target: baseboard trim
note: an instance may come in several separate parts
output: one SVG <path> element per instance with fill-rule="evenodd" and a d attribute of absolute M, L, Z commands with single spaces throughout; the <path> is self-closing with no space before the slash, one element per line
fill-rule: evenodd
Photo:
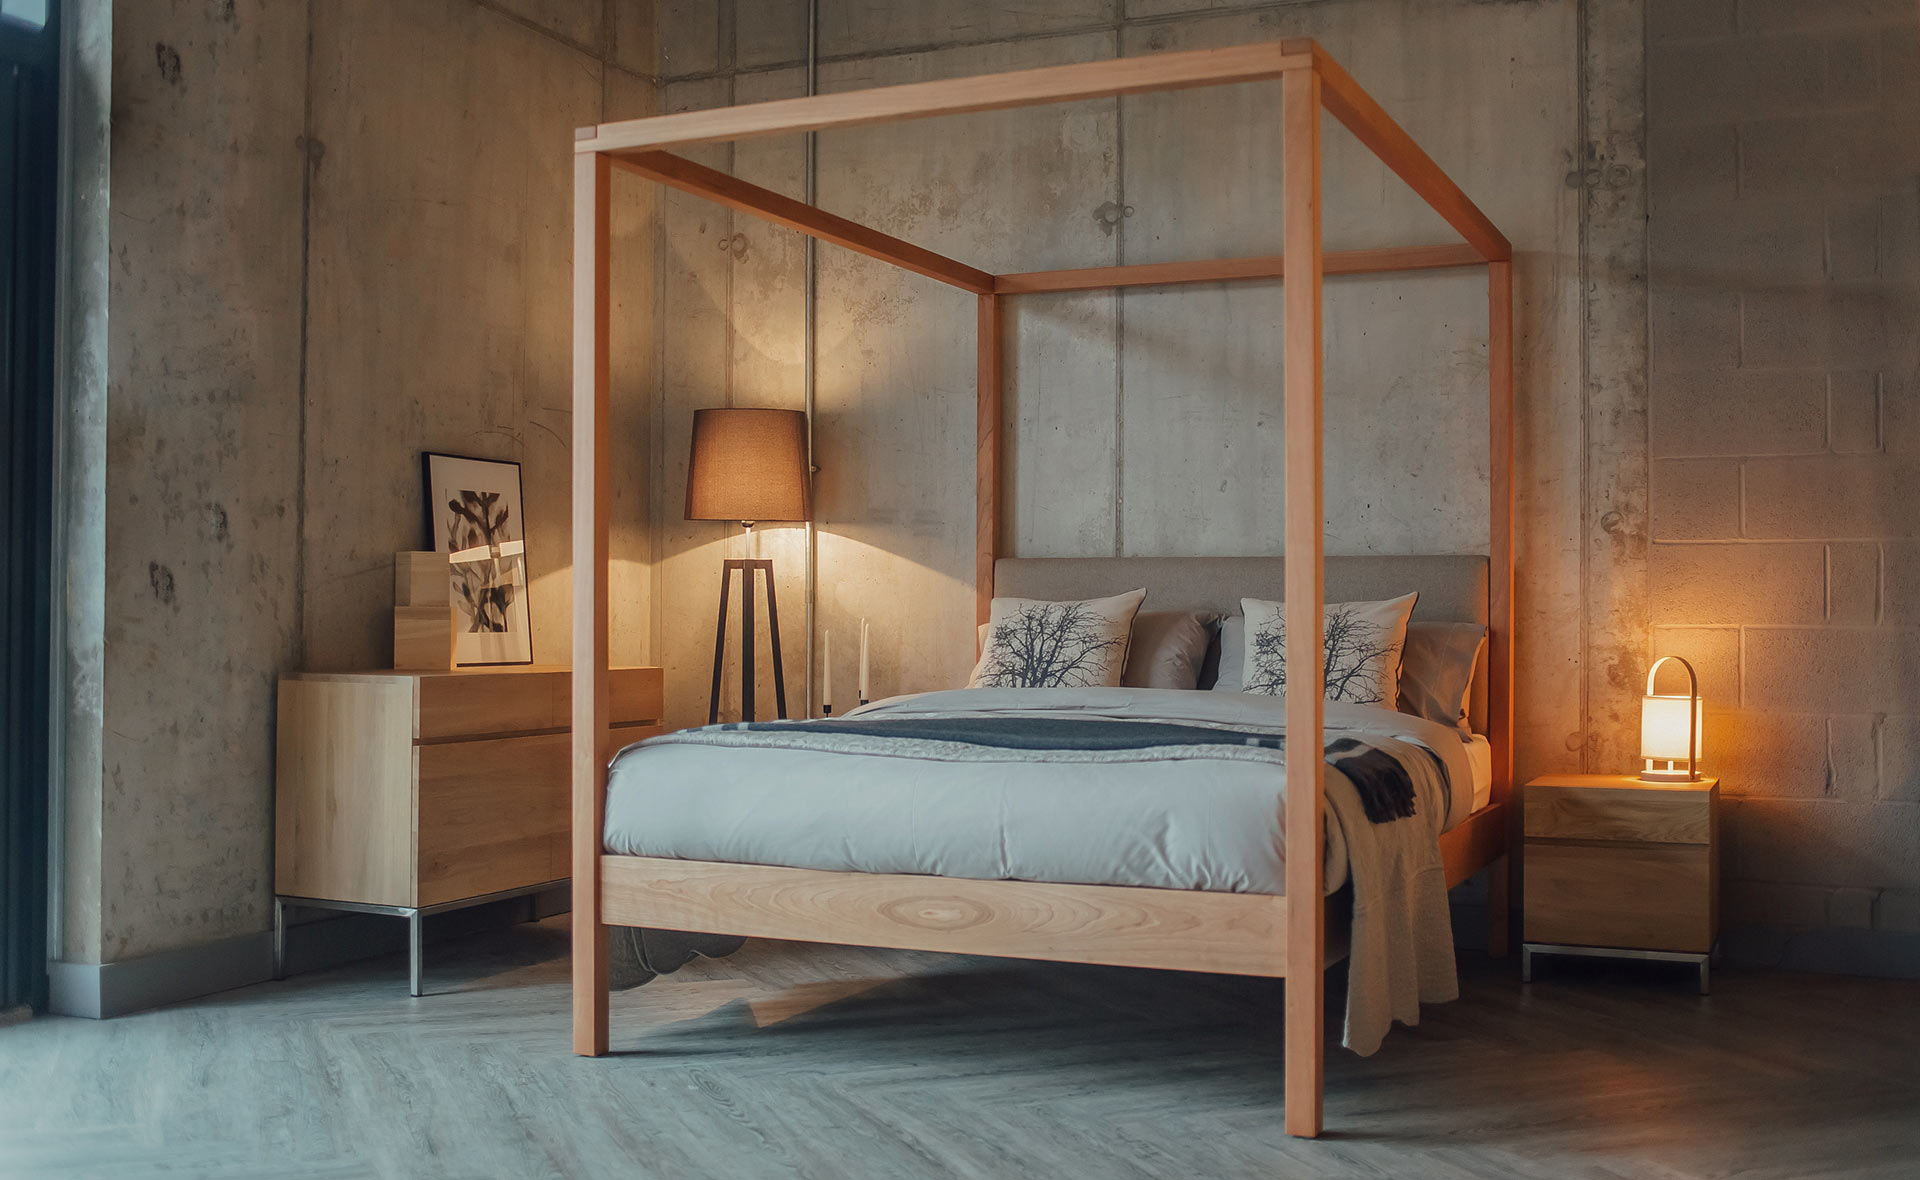
<path fill-rule="evenodd" d="M 103 964 L 49 962 L 49 1013 L 93 1019 L 112 1018 L 269 981 L 272 977 L 272 934 L 265 931 Z M 290 976 L 399 952 L 406 949 L 406 923 L 399 918 L 328 911 L 304 911 L 293 914 L 287 932 L 286 973 Z M 426 939 L 432 943 L 567 912 L 570 895 L 565 888 L 426 918 Z"/>
<path fill-rule="evenodd" d="M 59 1015 L 104 1019 L 260 982 L 271 977 L 271 935 L 264 932 L 102 964 L 85 964 L 57 961 L 49 964 L 49 1012 Z"/>

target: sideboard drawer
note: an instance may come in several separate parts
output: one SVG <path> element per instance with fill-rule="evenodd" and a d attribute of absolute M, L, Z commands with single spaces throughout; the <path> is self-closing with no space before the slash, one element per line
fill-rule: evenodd
<path fill-rule="evenodd" d="M 1708 792 L 1649 784 L 1592 786 L 1556 784 L 1537 780 L 1528 786 L 1523 803 L 1523 829 L 1527 838 L 1628 841 L 1651 843 L 1706 845 L 1712 838 L 1714 800 Z"/>
<path fill-rule="evenodd" d="M 570 791 L 570 733 L 564 733 L 418 746 L 418 905 L 423 906 L 568 877 L 569 871 Z"/>
<path fill-rule="evenodd" d="M 470 670 L 418 674 L 418 739 L 427 741 L 559 730 L 571 727 L 571 672 L 566 668 L 533 667 Z M 610 722 L 615 725 L 655 721 L 662 713 L 662 673 L 658 667 L 635 667 L 610 670 Z"/>
<path fill-rule="evenodd" d="M 1715 859 L 1710 846 L 1682 844 L 1528 843 L 1525 848 L 1525 934 L 1530 942 L 1704 953 L 1714 944 L 1716 921 Z"/>

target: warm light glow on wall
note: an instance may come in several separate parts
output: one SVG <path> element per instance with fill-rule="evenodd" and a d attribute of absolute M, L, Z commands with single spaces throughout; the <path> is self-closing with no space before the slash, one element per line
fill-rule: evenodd
<path fill-rule="evenodd" d="M 1691 665 L 1679 657 L 1669 656 L 1657 660 L 1650 670 L 1642 710 L 1641 754 L 1643 761 L 1642 780 L 1686 782 L 1696 780 L 1704 723 L 1704 704 L 1699 695 L 1697 677 Z M 1682 695 L 1655 694 L 1654 687 L 1659 666 L 1670 660 L 1679 663 L 1689 675 L 1689 693 Z"/>

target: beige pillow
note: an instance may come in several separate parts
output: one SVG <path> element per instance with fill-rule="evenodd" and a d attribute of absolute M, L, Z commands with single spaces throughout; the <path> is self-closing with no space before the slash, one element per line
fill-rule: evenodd
<path fill-rule="evenodd" d="M 1000 597 L 992 600 L 985 644 L 968 686 L 975 688 L 1118 687 L 1121 682 L 1132 624 L 1147 591 L 1140 589 L 1103 599 L 1055 602 Z"/>
<path fill-rule="evenodd" d="M 1418 595 L 1412 594 L 1381 602 L 1325 603 L 1325 696 L 1329 700 L 1394 707 L 1398 700 L 1398 680 L 1409 617 Z M 1283 603 L 1249 598 L 1241 600 L 1245 623 L 1243 691 L 1267 695 L 1286 694 L 1285 623 Z"/>
<path fill-rule="evenodd" d="M 1135 616 L 1122 685 L 1129 687 L 1195 690 L 1220 616 L 1211 612 L 1142 611 Z"/>
<path fill-rule="evenodd" d="M 1487 637 L 1486 628 L 1477 624 L 1416 622 L 1408 626 L 1399 684 L 1399 711 L 1470 731 L 1469 717 L 1474 676 Z"/>

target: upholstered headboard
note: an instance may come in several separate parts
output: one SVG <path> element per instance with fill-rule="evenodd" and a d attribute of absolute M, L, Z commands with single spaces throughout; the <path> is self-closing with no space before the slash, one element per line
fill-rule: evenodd
<path fill-rule="evenodd" d="M 1105 596 L 1144 586 L 1148 591 L 1145 610 L 1212 610 L 1229 615 L 1239 613 L 1241 597 L 1284 600 L 1284 557 L 1124 557 L 1120 558 L 1001 558 L 995 562 L 995 596 L 1058 600 Z M 1429 556 L 1332 556 L 1324 559 L 1326 601 L 1365 601 L 1387 599 L 1416 590 L 1421 594 L 1412 617 L 1423 621 L 1488 623 L 1488 558 L 1476 555 Z"/>
<path fill-rule="evenodd" d="M 1144 610 L 1212 610 L 1228 616 L 1239 613 L 1241 597 L 1284 600 L 1284 557 L 1110 557 L 1106 558 L 1000 558 L 994 563 L 995 596 L 1056 600 L 1101 597 L 1144 586 L 1148 591 Z M 1412 616 L 1415 621 L 1488 623 L 1489 560 L 1479 555 L 1329 556 L 1324 561 L 1325 599 L 1330 602 L 1383 600 L 1418 590 L 1420 596 Z M 1475 730 L 1485 732 L 1487 663 L 1484 654 L 1474 680 L 1470 710 Z"/>

